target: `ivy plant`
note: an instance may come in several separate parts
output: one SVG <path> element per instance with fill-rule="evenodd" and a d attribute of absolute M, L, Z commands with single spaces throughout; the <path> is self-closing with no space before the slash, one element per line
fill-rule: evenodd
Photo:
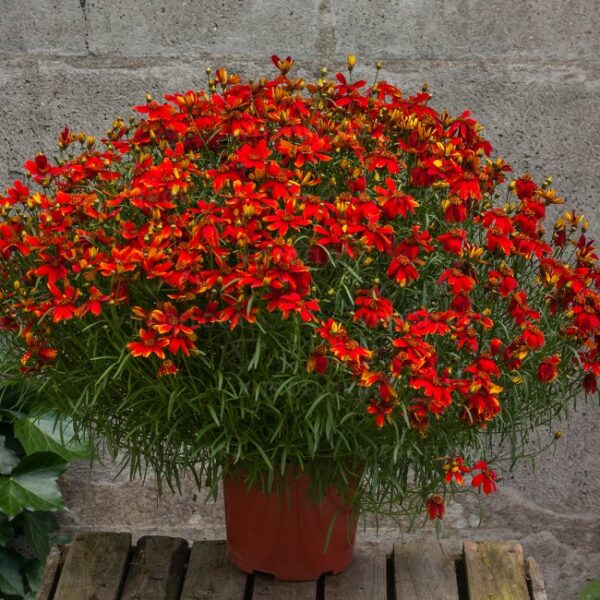
<path fill-rule="evenodd" d="M 5 383 L 0 392 L 0 597 L 10 600 L 19 598 L 33 600 L 38 589 L 45 562 L 52 543 L 59 540 L 56 535 L 57 523 L 53 513 L 65 507 L 57 480 L 71 461 L 90 457 L 92 446 L 77 439 L 70 422 L 50 413 L 38 415 L 30 414 L 21 391 Z"/>

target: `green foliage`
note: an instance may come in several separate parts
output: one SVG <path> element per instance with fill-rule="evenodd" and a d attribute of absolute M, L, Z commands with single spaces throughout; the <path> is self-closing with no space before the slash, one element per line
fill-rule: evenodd
<path fill-rule="evenodd" d="M 48 413 L 40 416 L 23 418 L 16 421 L 14 425 L 14 434 L 23 446 L 27 454 L 43 452 L 53 453 L 61 457 L 66 461 L 88 458 L 90 454 L 90 446 L 77 440 L 71 422 L 65 421 L 59 423 L 54 415 Z"/>
<path fill-rule="evenodd" d="M 63 507 L 61 494 L 56 481 L 66 468 L 67 464 L 63 459 L 53 453 L 35 453 L 22 459 L 10 475 L 0 478 L 0 510 L 10 518 L 14 517 L 25 510 L 31 511 L 44 510 L 55 510 Z"/>
<path fill-rule="evenodd" d="M 34 416 L 29 414 L 25 395 L 5 381 L 0 391 L 0 598 L 10 600 L 15 599 L 34 600 L 57 524 L 52 512 L 65 507 L 57 481 L 71 459 L 90 458 L 91 452 L 90 444 L 79 442 L 70 422 L 58 418 L 48 413 Z"/>
<path fill-rule="evenodd" d="M 600 600 L 600 579 L 597 579 L 589 584 L 578 596 L 577 600 Z"/>

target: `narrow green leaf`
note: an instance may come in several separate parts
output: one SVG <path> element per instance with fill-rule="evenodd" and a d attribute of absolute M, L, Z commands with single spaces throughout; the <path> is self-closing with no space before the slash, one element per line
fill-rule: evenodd
<path fill-rule="evenodd" d="M 249 371 L 257 368 L 259 363 L 261 351 L 261 337 L 263 336 L 258 335 L 257 338 L 255 350 L 252 358 L 248 365 L 247 370 Z"/>

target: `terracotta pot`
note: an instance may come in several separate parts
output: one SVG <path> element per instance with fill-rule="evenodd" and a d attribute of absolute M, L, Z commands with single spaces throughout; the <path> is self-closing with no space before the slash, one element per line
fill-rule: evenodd
<path fill-rule="evenodd" d="M 310 502 L 308 495 L 310 480 L 306 473 L 298 475 L 288 475 L 278 493 L 275 485 L 271 494 L 266 495 L 258 488 L 248 488 L 242 477 L 237 480 L 228 477 L 224 478 L 224 496 L 228 549 L 231 562 L 246 573 L 260 572 L 268 573 L 282 580 L 313 580 L 325 573 L 339 573 L 349 567 L 353 559 L 353 549 L 356 531 L 356 515 L 348 501 L 341 497 L 333 486 L 329 487 L 320 504 Z M 327 535 L 331 527 L 330 538 L 326 548 Z"/>

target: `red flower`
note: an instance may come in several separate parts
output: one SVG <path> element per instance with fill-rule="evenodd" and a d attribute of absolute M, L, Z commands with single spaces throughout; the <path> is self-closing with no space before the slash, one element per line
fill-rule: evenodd
<path fill-rule="evenodd" d="M 386 272 L 390 277 L 394 278 L 399 285 L 403 287 L 419 279 L 419 273 L 415 265 L 423 264 L 422 261 L 409 259 L 408 257 L 402 254 L 398 254 L 391 262 Z"/>
<path fill-rule="evenodd" d="M 307 362 L 307 371 L 310 373 L 315 372 L 319 374 L 326 374 L 328 370 L 329 362 L 327 355 L 327 348 L 323 345 L 319 345 L 310 355 Z"/>
<path fill-rule="evenodd" d="M 536 326 L 529 322 L 525 322 L 521 324 L 522 330 L 523 330 L 518 340 L 531 349 L 539 349 L 543 347 L 545 342 L 545 337 L 542 331 Z"/>
<path fill-rule="evenodd" d="M 475 284 L 475 280 L 469 275 L 468 275 L 458 268 L 449 268 L 444 271 L 438 280 L 438 284 L 446 281 L 451 288 L 454 295 L 457 295 L 463 292 L 469 293 L 473 288 Z"/>
<path fill-rule="evenodd" d="M 161 335 L 173 335 L 177 336 L 182 334 L 188 336 L 192 335 L 195 328 L 194 326 L 184 324 L 191 319 L 195 309 L 189 309 L 180 315 L 174 303 L 166 302 L 162 305 L 162 310 L 158 309 L 151 311 L 149 319 L 149 324 Z"/>
<path fill-rule="evenodd" d="M 468 213 L 467 203 L 458 196 L 451 196 L 441 204 L 444 211 L 444 220 L 449 223 L 458 222 L 463 222 L 467 219 Z"/>
<path fill-rule="evenodd" d="M 377 169 L 386 169 L 389 173 L 396 174 L 400 171 L 401 165 L 406 168 L 406 164 L 399 160 L 396 154 L 385 149 L 385 148 L 381 148 L 376 151 L 371 153 L 365 157 L 365 161 L 368 171 L 373 171 Z"/>
<path fill-rule="evenodd" d="M 49 309 L 52 315 L 52 319 L 54 323 L 72 319 L 76 314 L 76 307 L 74 303 L 82 293 L 80 291 L 72 286 L 66 286 L 63 291 L 53 285 L 48 285 L 49 289 L 53 297 Z"/>
<path fill-rule="evenodd" d="M 449 181 L 450 185 L 450 192 L 456 195 L 463 200 L 473 199 L 478 201 L 482 197 L 479 179 L 476 174 L 471 171 L 464 171 L 459 173 L 456 177 L 451 177 Z"/>
<path fill-rule="evenodd" d="M 322 246 L 318 244 L 313 244 L 309 249 L 307 254 L 307 258 L 308 262 L 318 266 L 323 266 L 327 264 L 328 259 L 328 255 L 326 251 Z"/>
<path fill-rule="evenodd" d="M 513 243 L 508 235 L 502 231 L 499 227 L 490 227 L 487 232 L 487 246 L 488 250 L 492 251 L 499 249 L 506 254 L 510 255 L 513 247 Z"/>
<path fill-rule="evenodd" d="M 255 145 L 245 144 L 237 151 L 236 156 L 241 165 L 247 168 L 265 169 L 266 165 L 266 159 L 273 153 L 268 149 L 266 140 L 262 139 Z"/>
<path fill-rule="evenodd" d="M 517 195 L 521 200 L 531 197 L 537 189 L 538 187 L 535 183 L 531 178 L 530 174 L 526 174 L 521 177 L 515 180 L 515 187 Z"/>
<path fill-rule="evenodd" d="M 177 374 L 179 371 L 179 369 L 171 360 L 167 359 L 162 362 L 162 363 L 157 372 L 157 375 L 160 377 Z"/>
<path fill-rule="evenodd" d="M 298 168 L 302 168 L 307 163 L 316 163 L 320 161 L 324 162 L 332 160 L 332 157 L 325 153 L 331 149 L 330 141 L 325 137 L 321 137 L 308 131 L 302 144 L 296 144 L 288 140 L 280 140 L 277 144 L 276 149 L 283 155 L 293 159 L 293 165 Z"/>
<path fill-rule="evenodd" d="M 594 373 L 590 372 L 586 373 L 583 379 L 583 387 L 586 394 L 595 394 L 598 390 L 598 382 L 597 377 Z"/>
<path fill-rule="evenodd" d="M 441 312 L 437 311 L 431 312 L 425 309 L 408 314 L 407 320 L 411 323 L 410 328 L 410 332 L 418 336 L 423 336 L 433 334 L 443 336 L 450 332 L 451 328 L 449 323 L 456 317 L 452 311 Z"/>
<path fill-rule="evenodd" d="M 443 497 L 437 494 L 429 497 L 426 502 L 426 509 L 430 520 L 443 519 L 445 514 L 445 502 Z"/>
<path fill-rule="evenodd" d="M 539 312 L 531 309 L 527 303 L 527 293 L 520 291 L 522 292 L 515 292 L 512 296 L 509 306 L 509 312 L 513 317 L 517 325 L 524 323 L 526 319 L 539 320 L 541 316 Z"/>
<path fill-rule="evenodd" d="M 371 399 L 367 411 L 370 414 L 376 415 L 376 424 L 379 429 L 385 424 L 385 420 L 390 418 L 389 416 L 393 410 L 394 406 L 391 404 L 380 401 L 382 400 Z"/>
<path fill-rule="evenodd" d="M 276 295 L 268 302 L 267 307 L 270 312 L 277 309 L 281 312 L 284 319 L 288 318 L 291 312 L 298 314 L 302 320 L 306 322 L 315 320 L 314 312 L 319 311 L 319 304 L 317 300 L 305 300 L 296 292 L 288 294 Z"/>
<path fill-rule="evenodd" d="M 293 201 L 288 201 L 284 210 L 280 209 L 276 209 L 272 214 L 263 217 L 263 220 L 268 223 L 267 228 L 272 231 L 276 231 L 278 236 L 285 236 L 289 228 L 295 229 L 297 232 L 301 226 L 309 225 L 311 221 L 301 215 L 295 214 L 295 205 Z"/>
<path fill-rule="evenodd" d="M 558 366 L 561 360 L 560 356 L 556 355 L 553 355 L 542 360 L 538 368 L 537 375 L 539 381 L 543 383 L 550 383 L 555 380 L 558 375 Z"/>
<path fill-rule="evenodd" d="M 287 56 L 286 58 L 282 60 L 276 55 L 271 55 L 271 59 L 274 65 L 280 70 L 282 75 L 285 76 L 289 71 L 294 63 L 294 61 L 291 56 Z"/>
<path fill-rule="evenodd" d="M 440 377 L 432 368 L 422 368 L 419 372 L 410 378 L 409 386 L 413 389 L 419 389 L 423 390 L 423 394 L 430 399 L 430 411 L 437 415 L 442 414 L 452 403 L 452 398 L 451 393 L 457 385 L 444 374 Z"/>
<path fill-rule="evenodd" d="M 463 474 L 471 472 L 471 470 L 468 466 L 464 464 L 463 458 L 460 456 L 451 458 L 447 463 L 444 464 L 444 470 L 446 471 L 445 478 L 445 483 L 450 483 L 454 480 L 459 485 L 463 485 Z"/>
<path fill-rule="evenodd" d="M 372 357 L 372 352 L 366 348 L 361 346 L 357 341 L 350 339 L 342 339 L 331 342 L 331 350 L 335 357 L 344 362 L 353 363 L 356 365 L 360 364 L 362 361 L 367 360 Z"/>
<path fill-rule="evenodd" d="M 488 275 L 488 281 L 491 286 L 498 289 L 501 295 L 505 298 L 517 289 L 518 285 L 517 281 L 514 276 L 512 269 L 502 267 L 498 270 L 492 270 Z"/>
<path fill-rule="evenodd" d="M 353 319 L 355 321 L 362 320 L 368 328 L 373 328 L 380 326 L 387 326 L 393 313 L 393 308 L 392 304 L 387 298 L 380 296 L 378 289 L 374 288 L 373 290 L 358 290 L 355 304 L 359 307 L 355 312 Z"/>
<path fill-rule="evenodd" d="M 461 256 L 463 252 L 463 245 L 468 233 L 464 229 L 454 228 L 446 233 L 438 236 L 437 239 L 441 244 L 444 250 L 456 255 Z"/>
<path fill-rule="evenodd" d="M 162 338 L 157 338 L 157 332 L 153 330 L 149 330 L 139 329 L 139 336 L 142 341 L 140 342 L 135 341 L 127 344 L 127 346 L 133 356 L 147 358 L 154 354 L 159 358 L 164 359 L 165 357 L 165 353 L 163 349 L 169 344 L 169 340 Z"/>
<path fill-rule="evenodd" d="M 497 490 L 496 480 L 497 476 L 496 472 L 490 469 L 485 461 L 481 460 L 473 464 L 473 472 L 479 470 L 480 472 L 472 478 L 472 487 L 479 487 L 487 495 Z"/>
<path fill-rule="evenodd" d="M 415 208 L 419 208 L 419 203 L 412 197 L 398 190 L 394 180 L 388 177 L 385 181 L 387 187 L 378 186 L 374 186 L 374 190 L 378 193 L 377 200 L 387 218 L 394 219 L 399 215 L 406 219 L 409 213 L 414 213 Z"/>

